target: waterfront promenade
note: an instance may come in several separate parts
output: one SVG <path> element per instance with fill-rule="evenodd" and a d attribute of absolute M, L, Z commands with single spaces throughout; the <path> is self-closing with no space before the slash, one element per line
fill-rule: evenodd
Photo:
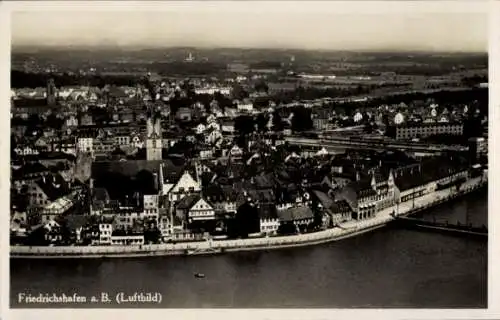
<path fill-rule="evenodd" d="M 473 178 L 462 184 L 458 192 L 450 189 L 440 190 L 382 210 L 373 218 L 361 221 L 350 221 L 333 228 L 313 233 L 284 236 L 246 239 L 230 240 L 211 240 L 200 242 L 135 246 L 89 246 L 45 247 L 11 246 L 11 258 L 91 258 L 114 257 L 134 257 L 202 254 L 210 254 L 237 251 L 263 250 L 312 245 L 334 241 L 362 234 L 384 226 L 394 219 L 393 212 L 397 215 L 408 215 L 444 202 L 452 198 L 466 194 L 480 187 L 485 183 L 479 178 Z"/>

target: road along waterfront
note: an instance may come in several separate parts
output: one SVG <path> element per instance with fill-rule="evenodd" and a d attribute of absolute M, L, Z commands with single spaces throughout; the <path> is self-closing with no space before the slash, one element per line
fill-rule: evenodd
<path fill-rule="evenodd" d="M 357 221 L 349 221 L 331 229 L 312 233 L 286 236 L 247 239 L 210 241 L 186 243 L 148 245 L 138 246 L 99 246 L 79 247 L 75 246 L 59 247 L 43 247 L 11 246 L 11 258 L 100 258 L 123 257 L 136 257 L 178 255 L 213 254 L 228 252 L 262 250 L 313 245 L 339 240 L 365 233 L 383 227 L 388 223 L 395 219 L 394 215 L 406 215 L 421 211 L 442 203 L 452 198 L 462 196 L 484 186 L 488 183 L 479 177 L 467 180 L 458 191 L 447 189 L 439 190 L 379 211 L 375 217 L 367 220 Z"/>

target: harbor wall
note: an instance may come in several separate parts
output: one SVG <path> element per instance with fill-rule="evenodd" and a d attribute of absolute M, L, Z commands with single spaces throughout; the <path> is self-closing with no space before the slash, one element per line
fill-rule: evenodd
<path fill-rule="evenodd" d="M 229 240 L 215 240 L 199 242 L 158 244 L 137 246 L 36 246 L 11 246 L 10 251 L 11 258 L 45 259 L 62 258 L 104 258 L 182 255 L 214 254 L 228 252 L 263 250 L 267 250 L 315 245 L 339 240 L 362 234 L 383 227 L 394 220 L 392 207 L 378 213 L 376 217 L 368 220 L 352 222 L 350 228 L 337 227 L 312 233 L 295 235 L 260 238 Z M 417 206 L 405 206 L 399 205 L 398 215 L 409 215 L 443 203 L 455 198 L 465 195 L 485 186 L 487 182 L 481 181 L 469 182 L 459 191 L 448 191 L 447 195 L 426 198 Z"/>

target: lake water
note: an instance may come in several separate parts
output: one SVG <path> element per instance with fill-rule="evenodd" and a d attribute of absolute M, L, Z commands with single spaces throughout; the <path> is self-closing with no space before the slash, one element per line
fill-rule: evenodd
<path fill-rule="evenodd" d="M 109 307 L 222 308 L 226 307 L 245 308 L 315 307 L 328 308 L 377 307 L 448 308 L 454 307 L 471 308 L 487 308 L 487 241 L 438 233 L 388 228 L 384 228 L 374 232 L 323 245 L 299 248 L 208 256 L 136 258 L 132 259 L 11 260 L 11 307 L 49 307 L 49 305 L 21 305 L 17 303 L 18 294 L 73 293 L 88 297 L 106 292 L 112 297 L 120 291 L 132 295 L 136 292 L 159 292 L 162 296 L 161 304 L 132 304 L 52 305 L 52 307 Z M 487 225 L 487 191 L 481 191 L 466 197 L 430 210 L 424 214 L 424 218 L 442 221 Z M 194 278 L 196 272 L 204 273 L 206 278 Z"/>

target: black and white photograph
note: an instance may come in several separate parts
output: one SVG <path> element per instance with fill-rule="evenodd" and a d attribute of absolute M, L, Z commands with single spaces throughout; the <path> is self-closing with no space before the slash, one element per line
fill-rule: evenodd
<path fill-rule="evenodd" d="M 145 309 L 293 309 L 488 309 L 488 292 L 488 135 L 489 103 L 488 6 L 487 1 L 324 1 L 320 2 L 250 1 L 158 2 L 146 5 L 101 6 L 97 3 L 34 4 L 10 12 L 10 135 L 10 158 L 9 245 L 8 303 L 11 309 L 99 309 L 110 308 Z"/>

